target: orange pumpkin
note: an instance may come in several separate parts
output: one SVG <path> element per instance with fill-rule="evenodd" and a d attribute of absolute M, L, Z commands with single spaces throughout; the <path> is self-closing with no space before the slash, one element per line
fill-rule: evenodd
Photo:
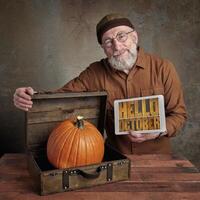
<path fill-rule="evenodd" d="M 47 147 L 47 156 L 49 161 L 54 167 L 59 168 L 65 168 L 74 167 L 92 164 L 99 163 L 102 161 L 104 153 L 104 140 L 101 134 L 94 125 L 86 121 L 80 116 L 78 116 L 76 122 L 69 119 L 64 121 L 55 128 L 50 135 L 48 140 Z"/>

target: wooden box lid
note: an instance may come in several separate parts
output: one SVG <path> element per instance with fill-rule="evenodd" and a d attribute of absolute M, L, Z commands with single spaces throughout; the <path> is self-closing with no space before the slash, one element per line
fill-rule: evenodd
<path fill-rule="evenodd" d="M 26 131 L 26 143 L 27 151 L 32 152 L 37 152 L 46 148 L 46 145 L 49 135 L 55 126 L 64 120 L 68 118 L 73 117 L 80 115 L 84 116 L 84 119 L 94 124 L 103 135 L 104 130 L 105 114 L 106 110 L 106 106 L 107 92 L 81 92 L 75 93 L 69 92 L 67 93 L 52 93 L 50 94 L 46 93 L 42 93 L 33 95 L 33 106 L 31 110 L 25 114 L 26 116 L 26 121 L 25 125 Z"/>

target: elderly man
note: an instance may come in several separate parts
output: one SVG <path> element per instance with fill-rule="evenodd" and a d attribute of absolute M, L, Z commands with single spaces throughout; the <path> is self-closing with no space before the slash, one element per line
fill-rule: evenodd
<path fill-rule="evenodd" d="M 101 19 L 96 28 L 98 42 L 102 47 L 107 57 L 107 58 L 93 63 L 78 76 L 59 89 L 58 92 L 76 91 L 99 91 L 106 90 L 108 94 L 107 107 L 106 129 L 107 135 L 107 142 L 114 146 L 120 151 L 127 154 L 136 153 L 170 153 L 170 144 L 169 139 L 171 136 L 175 136 L 176 132 L 182 127 L 186 119 L 186 112 L 181 85 L 180 81 L 173 65 L 170 61 L 158 57 L 144 52 L 144 50 L 138 46 L 138 35 L 133 25 L 130 20 L 118 14 L 110 14 Z M 114 122 L 113 103 L 115 99 L 120 99 L 143 96 L 148 96 L 150 95 L 164 95 L 165 102 L 166 120 L 167 131 L 162 133 L 148 134 L 140 134 L 132 132 L 128 135 L 116 136 L 114 132 Z M 16 89 L 14 96 L 14 100 L 15 106 L 23 110 L 28 111 L 32 106 L 31 96 L 35 91 L 30 87 Z"/>

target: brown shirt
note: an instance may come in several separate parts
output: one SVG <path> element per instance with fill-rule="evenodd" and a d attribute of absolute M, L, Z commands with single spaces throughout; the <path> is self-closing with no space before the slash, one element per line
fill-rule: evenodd
<path fill-rule="evenodd" d="M 115 146 L 119 150 L 123 153 L 168 153 L 170 150 L 169 137 L 174 136 L 176 133 L 182 126 L 186 119 L 186 112 L 181 85 L 179 78 L 172 63 L 170 61 L 162 59 L 158 57 L 144 52 L 143 49 L 139 48 L 138 53 L 138 57 L 136 63 L 127 76 L 124 72 L 113 69 L 109 64 L 107 59 L 102 59 L 101 61 L 93 63 L 77 77 L 62 87 L 59 91 L 99 91 L 106 90 L 108 94 L 106 128 L 108 142 Z M 114 120 L 113 103 L 115 99 L 121 99 L 135 97 L 154 95 L 158 95 L 160 94 L 164 95 L 166 116 L 167 135 L 168 137 L 162 137 L 158 140 L 152 140 L 141 143 L 133 143 L 129 141 L 126 135 L 120 136 L 116 136 L 114 133 Z"/>

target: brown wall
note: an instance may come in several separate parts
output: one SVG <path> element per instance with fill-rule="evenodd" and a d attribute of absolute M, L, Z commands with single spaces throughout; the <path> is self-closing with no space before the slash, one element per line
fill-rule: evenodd
<path fill-rule="evenodd" d="M 103 57 L 103 52 L 97 43 L 95 33 L 95 26 L 99 19 L 106 14 L 112 12 L 119 12 L 125 14 L 130 18 L 137 28 L 140 36 L 140 45 L 147 51 L 158 54 L 171 60 L 175 65 L 182 81 L 185 94 L 185 100 L 188 108 L 189 120 L 179 136 L 173 139 L 173 143 L 174 151 L 184 155 L 198 164 L 200 157 L 200 111 L 199 107 L 200 87 L 199 71 L 200 53 L 200 29 L 199 25 L 200 13 L 200 0 L 162 0 L 158 1 L 150 0 L 102 0 L 98 1 L 92 0 L 46 0 L 42 1 L 38 0 L 0 0 L 0 113 L 0 152 L 18 152 L 24 150 L 24 113 L 14 108 L 12 101 L 13 95 L 15 88 L 22 86 L 31 86 L 38 90 L 46 90 L 58 88 L 77 75 L 90 63 Z"/>

